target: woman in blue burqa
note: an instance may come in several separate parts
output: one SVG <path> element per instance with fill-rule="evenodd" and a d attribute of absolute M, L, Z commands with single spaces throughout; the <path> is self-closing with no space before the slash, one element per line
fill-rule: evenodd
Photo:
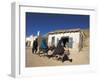
<path fill-rule="evenodd" d="M 48 49 L 47 42 L 46 44 L 46 39 L 44 38 L 42 38 L 40 45 L 40 51 L 43 51 L 43 53 L 47 53 Z"/>

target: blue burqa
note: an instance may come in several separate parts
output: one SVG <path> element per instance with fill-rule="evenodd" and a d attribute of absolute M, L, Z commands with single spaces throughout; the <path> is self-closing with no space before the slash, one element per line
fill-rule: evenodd
<path fill-rule="evenodd" d="M 42 39 L 41 43 L 40 44 L 40 50 L 41 50 L 45 53 L 47 53 L 48 49 L 47 44 L 45 39 Z"/>
<path fill-rule="evenodd" d="M 47 44 L 45 39 L 42 39 L 40 46 L 40 48 L 45 49 L 47 49 Z"/>

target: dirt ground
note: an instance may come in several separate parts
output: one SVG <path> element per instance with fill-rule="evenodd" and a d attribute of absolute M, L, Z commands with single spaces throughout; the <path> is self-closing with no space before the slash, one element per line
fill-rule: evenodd
<path fill-rule="evenodd" d="M 81 63 L 81 65 L 85 64 L 89 64 L 89 50 L 86 46 L 86 48 L 83 48 L 82 51 L 78 52 L 73 51 L 75 52 L 70 52 L 70 56 L 68 56 L 74 60 L 72 62 L 66 61 L 62 63 L 61 61 L 55 60 L 51 58 L 50 59 L 46 57 L 42 56 L 41 58 L 40 56 L 36 54 L 32 54 L 32 49 L 30 48 L 26 48 L 26 62 L 25 60 L 26 64 L 25 66 L 28 67 L 34 67 L 47 66 L 52 66 L 65 65 L 80 65 Z"/>

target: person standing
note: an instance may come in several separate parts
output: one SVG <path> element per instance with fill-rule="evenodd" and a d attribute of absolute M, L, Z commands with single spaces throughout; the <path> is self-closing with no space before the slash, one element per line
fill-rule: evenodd
<path fill-rule="evenodd" d="M 36 38 L 37 39 L 33 41 L 32 50 L 32 52 L 33 54 L 37 52 L 38 46 L 38 39 Z"/>

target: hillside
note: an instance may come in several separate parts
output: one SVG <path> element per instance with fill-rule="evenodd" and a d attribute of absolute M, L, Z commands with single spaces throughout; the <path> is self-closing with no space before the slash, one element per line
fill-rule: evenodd
<path fill-rule="evenodd" d="M 81 29 L 81 32 L 83 36 L 83 49 L 85 47 L 89 47 L 89 41 L 90 43 L 89 39 L 90 41 L 90 36 L 89 29 Z"/>

